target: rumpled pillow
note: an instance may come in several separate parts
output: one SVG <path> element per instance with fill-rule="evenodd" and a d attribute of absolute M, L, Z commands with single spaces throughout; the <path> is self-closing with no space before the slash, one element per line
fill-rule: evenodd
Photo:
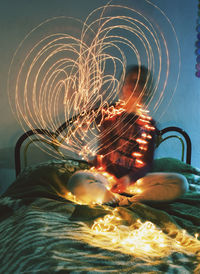
<path fill-rule="evenodd" d="M 83 161 L 73 160 L 52 160 L 47 162 L 25 168 L 19 175 L 13 183 L 7 190 L 3 195 L 17 199 L 22 198 L 20 199 L 34 200 L 41 197 L 52 198 L 56 199 L 61 198 L 66 194 L 67 190 L 67 183 L 72 174 L 78 170 L 90 168 L 89 164 Z"/>
<path fill-rule="evenodd" d="M 200 170 L 188 164 L 187 164 L 180 160 L 173 158 L 158 158 L 160 159 L 155 159 L 153 163 L 153 172 L 170 172 L 185 173 L 190 173 L 198 175 L 200 175 Z"/>

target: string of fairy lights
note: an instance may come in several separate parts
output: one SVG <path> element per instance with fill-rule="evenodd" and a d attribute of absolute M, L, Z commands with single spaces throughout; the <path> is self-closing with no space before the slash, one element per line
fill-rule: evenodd
<path fill-rule="evenodd" d="M 187 255 L 196 254 L 196 259 L 198 263 L 200 259 L 199 254 L 200 246 L 199 233 L 195 233 L 194 236 L 190 235 L 184 230 L 181 229 L 173 223 L 165 215 L 165 223 L 160 228 L 160 221 L 158 221 L 159 225 L 157 225 L 150 221 L 144 221 L 138 218 L 137 211 L 137 204 L 132 205 L 133 214 L 125 208 L 119 207 L 112 209 L 108 206 L 104 206 L 104 210 L 109 211 L 104 215 L 106 216 L 95 219 L 93 223 L 89 225 L 81 222 L 81 229 L 79 234 L 78 232 L 76 238 L 90 244 L 90 245 L 113 251 L 131 255 L 153 264 L 175 252 L 180 252 Z M 109 191 L 111 185 L 116 181 L 114 177 L 100 168 L 96 170 L 93 166 L 89 172 L 99 173 L 106 177 L 108 181 L 107 187 Z M 81 205 L 86 204 L 80 200 L 70 192 L 66 192 L 63 197 L 76 203 Z M 132 184 L 128 189 L 129 193 L 135 194 L 141 193 L 141 189 Z M 98 208 L 98 204 L 102 205 L 103 201 L 96 196 L 96 202 L 91 202 L 90 207 Z M 154 215 L 154 221 L 157 219 Z M 166 231 L 166 227 L 167 225 L 167 234 Z"/>
<path fill-rule="evenodd" d="M 195 237 L 190 236 L 185 230 L 180 230 L 173 225 L 168 224 L 168 230 L 176 232 L 176 237 L 170 237 L 170 231 L 168 236 L 163 230 L 148 220 L 144 222 L 140 219 L 134 220 L 133 224 L 125 225 L 125 218 L 122 216 L 127 214 L 119 208 L 116 208 L 110 213 L 101 218 L 96 219 L 91 227 L 83 224 L 82 231 L 76 238 L 83 240 L 91 245 L 117 252 L 128 254 L 145 261 L 154 264 L 163 258 L 168 256 L 175 252 L 181 252 L 184 254 L 190 255 L 198 252 L 200 245 L 199 241 L 197 240 L 198 234 L 195 234 Z M 197 261 L 199 261 L 199 256 L 197 256 Z"/>
<path fill-rule="evenodd" d="M 47 129 L 51 132 L 55 132 L 63 122 L 72 119 L 66 132 L 61 132 L 59 139 L 62 152 L 67 155 L 73 153 L 86 160 L 98 153 L 97 145 L 100 125 L 96 121 L 97 116 L 114 103 L 119 102 L 120 94 L 126 71 L 126 67 L 130 59 L 140 67 L 145 63 L 149 71 L 141 96 L 145 94 L 147 90 L 151 90 L 151 97 L 145 105 L 144 110 L 151 108 L 153 115 L 160 111 L 164 104 L 166 109 L 175 91 L 179 75 L 180 60 L 178 41 L 173 27 L 166 15 L 159 8 L 148 1 L 144 0 L 144 5 L 151 5 L 167 24 L 168 34 L 172 33 L 178 54 L 177 70 L 174 77 L 175 81 L 173 89 L 167 89 L 169 99 L 165 100 L 165 94 L 170 74 L 170 64 L 172 57 L 164 34 L 155 22 L 135 8 L 124 5 L 109 3 L 92 11 L 83 23 L 76 19 L 65 17 L 52 18 L 42 23 L 30 32 L 21 43 L 15 53 L 9 70 L 8 91 L 12 109 L 23 130 L 39 128 Z M 140 77 L 140 70 L 137 81 L 131 96 L 134 96 Z M 51 148 L 46 146 L 45 151 L 52 154 Z M 48 139 L 48 137 L 40 136 L 40 138 Z M 159 113 L 160 118 L 163 113 Z"/>
<path fill-rule="evenodd" d="M 93 246 L 99 247 L 110 251 L 119 252 L 133 256 L 149 263 L 154 264 L 163 258 L 165 258 L 176 252 L 180 252 L 187 255 L 196 254 L 196 261 L 197 263 L 200 259 L 199 255 L 200 243 L 198 239 L 199 234 L 195 232 L 194 236 L 189 235 L 186 231 L 179 228 L 173 223 L 166 219 L 165 220 L 168 233 L 163 232 L 164 228 L 157 225 L 150 221 L 143 221 L 137 217 L 137 210 L 134 212 L 134 204 L 133 207 L 133 211 L 136 215 L 128 213 L 127 209 L 121 207 L 110 210 L 110 207 L 104 206 L 104 209 L 109 211 L 104 217 L 97 218 L 90 226 L 81 222 L 81 229 L 79 233 L 77 233 L 76 239 L 84 241 Z M 64 197 L 78 204 L 84 204 L 69 192 L 67 192 Z M 107 177 L 108 181 L 112 184 L 113 179 L 111 175 L 104 172 L 101 173 Z M 136 193 L 139 191 L 133 187 L 131 193 Z M 90 207 L 96 207 L 96 204 L 91 204 Z M 91 170 L 91 172 L 97 172 L 97 170 Z M 198 262 L 196 267 L 198 268 Z"/>

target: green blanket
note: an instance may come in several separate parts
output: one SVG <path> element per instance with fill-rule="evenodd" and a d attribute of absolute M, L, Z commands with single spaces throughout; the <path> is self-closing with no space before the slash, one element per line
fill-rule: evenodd
<path fill-rule="evenodd" d="M 114 209 L 107 206 L 94 206 L 78 205 L 64 198 L 66 191 L 66 184 L 68 179 L 76 170 L 88 168 L 88 164 L 74 161 L 56 161 L 25 170 L 0 199 L 0 214 L 1 218 L 0 229 L 0 259 L 2 263 L 0 273 L 33 273 L 37 272 L 48 273 L 60 272 L 67 273 L 79 273 L 83 271 L 87 273 L 127 273 L 200 273 L 200 243 L 193 235 L 200 232 L 200 193 L 198 189 L 200 185 L 200 171 L 175 159 L 166 158 L 154 161 L 154 171 L 179 172 L 186 176 L 190 184 L 190 191 L 174 202 L 169 204 L 134 204 L 128 207 L 119 207 Z"/>

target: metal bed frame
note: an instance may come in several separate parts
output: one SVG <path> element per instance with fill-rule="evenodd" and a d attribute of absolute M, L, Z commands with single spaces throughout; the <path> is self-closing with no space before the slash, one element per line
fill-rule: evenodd
<path fill-rule="evenodd" d="M 72 119 L 71 119 L 66 122 L 65 122 L 54 132 L 49 131 L 45 129 L 38 129 L 30 130 L 24 133 L 17 141 L 15 147 L 15 164 L 16 176 L 18 176 L 21 171 L 21 156 L 20 158 L 21 149 L 22 145 L 26 139 L 33 135 L 45 135 L 49 137 L 50 139 L 49 141 L 45 140 L 34 140 L 30 142 L 29 143 L 26 148 L 27 151 L 28 146 L 34 141 L 42 141 L 48 144 L 58 151 L 59 149 L 59 141 L 57 141 L 57 139 L 62 131 L 67 129 L 68 126 L 72 123 Z M 184 161 L 185 149 L 185 143 L 186 145 L 186 157 L 185 161 L 187 164 L 191 164 L 191 140 L 189 136 L 185 131 L 178 127 L 172 126 L 157 131 L 157 136 L 156 147 L 158 147 L 161 143 L 170 138 L 176 138 L 181 142 L 182 148 L 182 159 L 180 160 Z M 179 133 L 182 137 L 175 135 L 171 135 L 164 138 L 163 135 L 170 132 L 175 132 Z M 26 159 L 26 157 L 24 154 L 24 158 Z M 26 166 L 26 162 L 25 160 L 25 164 Z"/>

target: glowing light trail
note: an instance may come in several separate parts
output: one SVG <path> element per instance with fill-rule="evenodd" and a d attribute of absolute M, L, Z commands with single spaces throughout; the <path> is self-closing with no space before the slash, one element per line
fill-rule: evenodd
<path fill-rule="evenodd" d="M 119 98 L 124 79 L 126 67 L 129 59 L 140 67 L 144 63 L 150 71 L 140 96 L 151 90 L 151 98 L 147 101 L 141 114 L 141 122 L 145 121 L 147 130 L 153 129 L 148 123 L 149 116 L 145 112 L 150 107 L 153 115 L 163 108 L 164 97 L 170 75 L 170 63 L 172 56 L 163 32 L 156 22 L 155 18 L 148 17 L 135 7 L 129 6 L 124 0 L 122 6 L 119 1 L 110 1 L 107 5 L 98 8 L 90 13 L 84 22 L 66 17 L 53 18 L 46 21 L 31 31 L 22 42 L 15 53 L 9 70 L 8 89 L 11 106 L 16 117 L 24 130 L 38 128 L 44 128 L 54 133 L 64 121 L 72 120 L 66 131 L 62 131 L 58 139 L 63 155 L 77 157 L 87 160 L 94 156 L 99 151 L 97 145 L 100 126 L 101 122 L 97 122 L 97 117 L 101 114 L 103 119 L 106 111 L 107 119 L 115 115 L 120 114 L 123 109 L 123 102 L 116 103 Z M 169 20 L 159 8 L 148 1 L 143 0 L 143 4 L 151 8 L 165 23 L 168 28 L 167 35 L 171 35 L 175 42 L 173 49 L 173 56 L 176 49 L 178 61 L 174 67 L 178 70 L 172 75 L 176 85 L 179 74 L 180 58 L 178 41 L 173 27 Z M 132 96 L 134 96 L 140 77 L 140 70 L 137 79 Z M 169 98 L 173 96 L 174 89 L 167 89 Z M 145 137 L 140 149 L 145 150 Z M 52 153 L 52 148 L 45 147 L 45 151 Z M 116 104 L 116 109 L 109 105 Z M 58 32 L 52 32 L 58 28 Z M 58 159 L 61 154 L 57 153 Z M 42 136 L 45 140 L 48 137 Z M 117 127 L 117 124 L 112 126 Z"/>

